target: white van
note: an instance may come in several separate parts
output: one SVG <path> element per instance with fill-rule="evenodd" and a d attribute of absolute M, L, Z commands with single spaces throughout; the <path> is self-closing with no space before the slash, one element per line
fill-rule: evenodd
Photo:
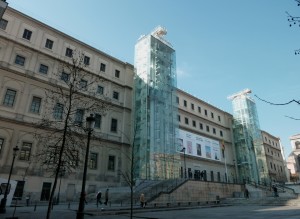
<path fill-rule="evenodd" d="M 10 189 L 8 191 L 7 197 L 6 206 L 10 206 L 12 201 L 15 190 L 16 189 L 17 181 L 13 180 L 10 180 Z M 4 199 L 4 195 L 7 184 L 8 179 L 0 178 L 0 199 L 1 201 L 3 197 Z"/>

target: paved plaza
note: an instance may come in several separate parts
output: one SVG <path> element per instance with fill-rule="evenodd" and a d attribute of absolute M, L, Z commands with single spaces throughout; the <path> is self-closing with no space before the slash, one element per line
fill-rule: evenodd
<path fill-rule="evenodd" d="M 134 218 L 157 219 L 193 219 L 197 218 L 206 219 L 263 219 L 267 218 L 278 219 L 300 219 L 300 208 L 288 206 L 236 206 L 220 205 L 214 206 L 198 206 L 192 207 L 170 208 L 147 208 L 145 209 L 135 208 L 134 213 Z M 129 219 L 129 210 L 126 206 L 122 208 L 118 207 L 107 207 L 102 210 L 91 204 L 91 205 L 86 206 L 87 215 L 85 215 L 85 219 L 97 218 L 104 219 Z M 19 219 L 40 219 L 45 218 L 47 209 L 46 206 L 38 206 L 34 212 L 34 207 L 20 207 L 16 208 L 15 216 Z M 56 219 L 72 219 L 76 218 L 76 211 L 78 204 L 70 205 L 70 208 L 66 205 L 55 206 L 50 217 Z M 14 209 L 13 207 L 7 208 L 7 214 L 0 214 L 1 219 L 12 217 Z"/>

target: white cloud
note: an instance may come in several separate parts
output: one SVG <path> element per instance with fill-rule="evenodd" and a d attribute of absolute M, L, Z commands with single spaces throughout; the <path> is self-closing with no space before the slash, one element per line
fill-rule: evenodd
<path fill-rule="evenodd" d="M 185 69 L 184 69 L 177 67 L 177 77 L 180 78 L 184 78 L 189 77 L 189 74 L 187 70 Z"/>

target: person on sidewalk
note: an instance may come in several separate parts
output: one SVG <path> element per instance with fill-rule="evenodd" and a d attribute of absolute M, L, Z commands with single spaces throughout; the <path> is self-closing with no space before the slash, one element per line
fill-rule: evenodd
<path fill-rule="evenodd" d="M 26 197 L 26 205 L 29 206 L 30 202 L 30 192 Z"/>
<path fill-rule="evenodd" d="M 142 193 L 140 197 L 140 204 L 142 208 L 145 208 L 145 197 L 143 193 Z"/>
<path fill-rule="evenodd" d="M 86 200 L 86 192 L 84 192 L 84 201 L 87 206 L 88 202 Z"/>
<path fill-rule="evenodd" d="M 248 199 L 249 199 L 249 192 L 247 188 L 245 190 L 245 198 Z"/>
<path fill-rule="evenodd" d="M 278 197 L 278 191 L 276 186 L 274 184 L 273 187 L 274 197 Z"/>
<path fill-rule="evenodd" d="M 96 204 L 98 208 L 98 203 L 100 203 L 100 206 L 102 204 L 101 199 L 102 194 L 101 191 L 99 191 L 96 197 L 97 203 Z"/>
<path fill-rule="evenodd" d="M 108 204 L 109 194 L 108 195 L 109 190 L 107 187 L 105 194 L 105 200 L 104 204 L 107 205 Z"/>

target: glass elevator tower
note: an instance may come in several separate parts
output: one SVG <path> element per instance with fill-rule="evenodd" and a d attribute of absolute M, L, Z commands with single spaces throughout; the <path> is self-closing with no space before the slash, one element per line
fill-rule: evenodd
<path fill-rule="evenodd" d="M 233 126 L 234 140 L 237 162 L 238 172 L 240 181 L 247 180 L 258 183 L 259 182 L 265 182 L 266 178 L 265 170 L 268 170 L 266 160 L 264 148 L 262 138 L 255 101 L 248 94 L 252 92 L 248 88 L 238 93 L 232 95 L 227 98 L 232 101 L 234 122 Z"/>
<path fill-rule="evenodd" d="M 134 114 L 135 124 L 134 132 L 135 137 L 134 146 L 134 174 L 136 179 L 145 179 L 160 180 L 173 178 L 177 178 L 179 174 L 180 159 L 179 154 L 176 150 L 176 138 L 175 134 L 178 127 L 177 118 L 176 91 L 176 68 L 175 51 L 170 44 L 164 38 L 167 32 L 165 28 L 157 27 L 151 34 L 140 37 L 135 46 L 135 110 Z"/>

